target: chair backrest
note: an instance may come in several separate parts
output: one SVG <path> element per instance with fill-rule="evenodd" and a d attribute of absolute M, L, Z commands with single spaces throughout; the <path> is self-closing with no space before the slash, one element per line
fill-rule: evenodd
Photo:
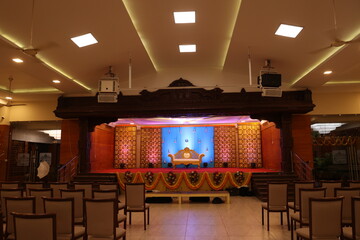
<path fill-rule="evenodd" d="M 352 197 L 352 225 L 353 235 L 353 239 L 360 239 L 360 197 L 358 196 L 354 197 Z"/>
<path fill-rule="evenodd" d="M 40 189 L 44 187 L 44 184 L 41 182 L 27 182 L 29 183 L 25 183 L 25 187 L 26 193 L 27 196 L 31 196 L 29 195 L 29 191 L 30 187 L 32 189 Z"/>
<path fill-rule="evenodd" d="M 355 188 L 345 187 L 343 188 L 335 188 L 334 190 L 336 198 L 337 197 L 342 196 L 344 197 L 343 201 L 342 216 L 342 221 L 345 223 L 350 223 L 352 219 L 352 210 L 351 205 L 352 207 L 351 198 L 354 196 L 360 196 L 360 188 Z"/>
<path fill-rule="evenodd" d="M 269 207 L 274 206 L 286 206 L 288 201 L 288 184 L 286 183 L 268 183 L 268 205 Z"/>
<path fill-rule="evenodd" d="M 342 201 L 343 197 L 330 197 L 326 198 L 310 198 L 309 203 L 309 214 L 310 218 L 309 221 L 310 235 L 310 239 L 336 239 L 342 235 L 341 213 L 342 209 Z"/>
<path fill-rule="evenodd" d="M 294 192 L 295 196 L 294 201 L 294 206 L 297 207 L 299 206 L 300 199 L 299 198 L 300 195 L 299 190 L 301 188 L 314 188 L 315 181 L 298 181 L 298 182 L 294 182 L 294 187 L 295 191 Z"/>
<path fill-rule="evenodd" d="M 85 194 L 85 190 L 83 189 L 69 190 L 71 189 L 66 190 L 64 189 L 60 189 L 61 198 L 74 198 L 74 218 L 83 218 L 83 201 Z"/>
<path fill-rule="evenodd" d="M 0 189 L 1 208 L 1 212 L 6 213 L 5 202 L 5 197 L 22 197 L 23 195 L 23 189 Z M 7 215 L 5 214 L 4 214 L 5 216 Z"/>
<path fill-rule="evenodd" d="M 360 188 L 360 181 L 350 181 L 349 184 L 350 187 L 356 188 Z"/>
<path fill-rule="evenodd" d="M 342 182 L 340 181 L 321 181 L 321 185 L 326 188 L 326 197 L 334 197 L 335 195 L 334 189 L 337 188 L 341 188 L 342 184 Z"/>
<path fill-rule="evenodd" d="M 326 193 L 326 189 L 324 188 L 300 188 L 299 190 L 300 194 L 299 199 L 300 203 L 299 207 L 300 213 L 300 221 L 303 222 L 308 222 L 309 220 L 309 199 L 312 198 L 318 198 L 325 197 Z"/>
<path fill-rule="evenodd" d="M 49 187 L 53 189 L 53 197 L 58 198 L 60 198 L 60 189 L 68 189 L 68 183 L 54 182 L 53 183 L 49 183 Z"/>
<path fill-rule="evenodd" d="M 132 208 L 137 207 L 135 208 L 141 207 L 141 208 L 145 207 L 145 184 L 143 183 L 129 183 L 125 184 L 125 205 L 128 207 Z"/>
<path fill-rule="evenodd" d="M 23 214 L 13 213 L 14 219 L 14 223 L 15 239 L 18 240 L 56 240 L 56 219 L 55 214 Z"/>
<path fill-rule="evenodd" d="M 3 226 L 3 216 L 1 210 L 0 213 L 0 226 Z M 0 232 L 0 239 L 2 240 L 4 235 L 3 231 L 3 227 L 1 227 Z"/>
<path fill-rule="evenodd" d="M 56 226 L 57 234 L 58 234 L 74 236 L 74 198 L 43 198 L 44 203 L 44 207 L 45 213 L 52 213 L 56 214 Z"/>
<path fill-rule="evenodd" d="M 23 213 L 35 213 L 35 197 L 5 197 L 6 213 L 6 233 L 7 235 L 12 234 L 14 233 L 13 218 L 12 212 Z"/>
<path fill-rule="evenodd" d="M 19 188 L 19 186 L 20 182 L 16 181 L 12 181 L 10 182 L 1 182 L 0 184 L 0 188 L 4 189 Z"/>
<path fill-rule="evenodd" d="M 99 237 L 104 236 L 115 236 L 115 234 L 117 223 L 117 201 L 113 199 L 84 199 L 85 221 L 86 233 L 91 240 L 91 236 L 95 236 Z M 101 221 L 98 220 L 101 219 Z"/>
<path fill-rule="evenodd" d="M 74 189 L 84 189 L 85 191 L 85 198 L 92 198 L 93 183 L 80 183 L 76 182 L 72 184 L 74 184 Z"/>
<path fill-rule="evenodd" d="M 51 188 L 42 188 L 40 189 L 36 188 L 34 189 L 30 188 L 28 189 L 29 193 L 29 196 L 34 196 L 36 199 L 36 208 L 35 212 L 38 213 L 44 213 L 44 207 L 42 197 L 53 197 L 53 189 Z"/>
<path fill-rule="evenodd" d="M 98 184 L 99 188 L 99 190 L 117 190 L 118 192 L 119 195 L 120 193 L 119 189 L 120 190 L 118 183 L 117 185 L 117 183 L 109 182 L 102 182 Z"/>
<path fill-rule="evenodd" d="M 118 194 L 117 190 L 113 189 L 115 190 L 93 190 L 93 198 L 96 199 L 114 199 L 118 200 Z"/>

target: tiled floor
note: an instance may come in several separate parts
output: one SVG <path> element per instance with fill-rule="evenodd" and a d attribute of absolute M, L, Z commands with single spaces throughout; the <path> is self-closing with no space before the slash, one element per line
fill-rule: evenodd
<path fill-rule="evenodd" d="M 284 215 L 284 225 L 280 226 L 280 218 L 279 213 L 270 213 L 270 231 L 267 231 L 265 226 L 261 226 L 261 203 L 256 197 L 250 197 L 232 196 L 230 204 L 195 203 L 184 200 L 183 204 L 178 204 L 176 199 L 173 203 L 165 204 L 151 204 L 150 215 L 150 225 L 148 225 L 146 232 L 143 228 L 143 213 L 133 213 L 132 224 L 127 226 L 127 240 L 140 240 L 144 239 L 157 240 L 229 240 L 241 239 L 254 240 L 267 239 L 286 240 L 290 239 L 290 233 L 287 229 L 285 214 Z"/>

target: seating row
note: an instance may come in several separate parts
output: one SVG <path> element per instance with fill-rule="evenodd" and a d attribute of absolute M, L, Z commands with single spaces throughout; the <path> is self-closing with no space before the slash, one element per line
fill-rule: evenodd
<path fill-rule="evenodd" d="M 296 230 L 297 235 L 304 239 L 309 239 L 309 236 L 314 233 L 312 227 L 316 226 L 317 233 L 326 238 L 332 232 L 323 230 L 327 228 L 320 224 L 325 222 L 331 218 L 333 226 L 332 230 L 338 226 L 338 238 L 339 236 L 349 232 L 349 228 L 341 229 L 342 226 L 348 227 L 351 226 L 357 233 L 360 237 L 360 226 L 356 226 L 356 221 L 359 225 L 360 221 L 360 218 L 355 221 L 355 216 L 359 216 L 354 214 L 355 201 L 359 198 L 360 200 L 360 188 L 352 187 L 339 187 L 342 185 L 336 185 L 332 184 L 326 187 L 315 188 L 314 182 L 297 182 L 295 185 L 295 202 L 288 202 L 288 183 L 268 183 L 268 201 L 262 204 L 262 223 L 264 226 L 264 210 L 267 210 L 267 228 L 269 231 L 269 212 L 280 212 L 281 220 L 281 224 L 283 224 L 283 213 L 286 213 L 288 225 L 288 229 L 291 230 L 291 239 L 293 239 L 293 231 L 297 223 L 299 223 L 302 230 Z M 331 206 L 323 217 L 323 221 L 312 221 L 311 218 L 315 213 L 319 213 L 320 211 L 319 207 L 315 207 L 321 204 L 325 206 Z M 338 223 L 334 223 L 334 216 L 339 216 Z M 294 211 L 289 217 L 289 209 Z M 303 226 L 311 226 L 308 228 L 304 229 Z M 318 230 L 323 227 L 322 231 Z"/>

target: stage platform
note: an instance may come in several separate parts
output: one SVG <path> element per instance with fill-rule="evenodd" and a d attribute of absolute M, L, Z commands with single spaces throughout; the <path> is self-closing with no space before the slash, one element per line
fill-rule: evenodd
<path fill-rule="evenodd" d="M 135 183 L 144 182 L 147 190 L 166 191 L 194 191 L 198 190 L 205 191 L 214 190 L 216 191 L 223 190 L 234 187 L 239 188 L 243 186 L 249 186 L 252 174 L 253 173 L 260 173 L 277 172 L 272 170 L 260 168 L 193 168 L 188 169 L 184 168 L 170 169 L 172 168 L 138 168 L 134 169 L 109 169 L 98 171 L 92 171 L 95 173 L 116 173 L 120 187 L 125 190 L 125 183 Z"/>

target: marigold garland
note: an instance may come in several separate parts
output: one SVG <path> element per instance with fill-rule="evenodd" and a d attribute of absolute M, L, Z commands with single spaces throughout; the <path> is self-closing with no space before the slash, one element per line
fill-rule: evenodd
<path fill-rule="evenodd" d="M 219 185 L 223 177 L 223 174 L 219 172 L 214 172 L 213 175 L 213 180 L 217 186 L 218 185 Z"/>
<path fill-rule="evenodd" d="M 176 180 L 176 175 L 171 171 L 167 173 L 166 181 L 171 185 L 174 185 Z"/>
<path fill-rule="evenodd" d="M 193 171 L 189 173 L 189 178 L 192 185 L 196 184 L 199 180 L 199 173 L 197 171 Z"/>
<path fill-rule="evenodd" d="M 126 171 L 124 177 L 127 183 L 131 183 L 133 179 L 133 173 L 129 171 Z"/>
<path fill-rule="evenodd" d="M 244 178 L 244 173 L 242 171 L 238 171 L 234 173 L 234 176 L 237 183 L 240 184 L 243 182 L 245 177 Z"/>
<path fill-rule="evenodd" d="M 166 178 L 165 173 L 160 173 L 154 174 L 154 179 L 152 184 L 148 183 L 146 179 L 146 173 L 141 173 L 139 172 L 130 174 L 125 172 L 126 173 L 117 173 L 118 181 L 121 188 L 125 190 L 125 183 L 128 182 L 125 175 L 133 176 L 132 182 L 137 183 L 145 183 L 146 190 L 151 190 L 155 189 L 160 182 L 161 181 L 167 189 L 172 190 L 177 190 L 180 186 L 183 181 L 190 190 L 196 190 L 203 186 L 206 182 L 212 190 L 221 190 L 225 188 L 226 184 L 229 184 L 235 187 L 239 187 L 243 185 L 248 185 L 251 178 L 251 173 L 243 173 L 244 179 L 242 184 L 238 183 L 236 179 L 235 174 L 228 172 L 224 173 L 217 173 L 222 175 L 222 178 L 220 182 L 215 182 L 208 172 L 199 173 L 199 180 L 197 184 L 192 184 L 189 175 L 182 171 L 178 177 L 173 173 L 169 175 L 175 175 L 175 180 L 172 185 L 168 182 Z"/>
<path fill-rule="evenodd" d="M 144 176 L 146 181 L 147 182 L 151 185 L 153 183 L 154 179 L 154 173 L 150 171 L 146 172 Z"/>

